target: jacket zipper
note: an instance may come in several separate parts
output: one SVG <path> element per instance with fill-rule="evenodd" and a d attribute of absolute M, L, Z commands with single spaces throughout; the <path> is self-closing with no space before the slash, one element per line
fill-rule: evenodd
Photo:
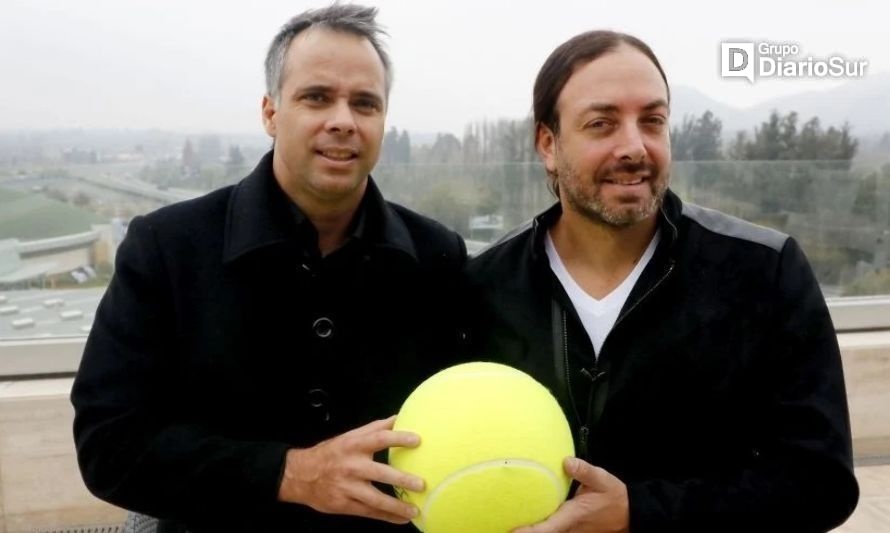
<path fill-rule="evenodd" d="M 563 348 L 565 375 L 570 402 L 579 425 L 579 433 L 578 437 L 581 450 L 579 456 L 585 459 L 588 453 L 589 433 L 590 433 L 589 418 L 591 416 L 592 404 L 596 383 L 606 372 L 599 372 L 597 366 L 594 366 L 592 375 L 586 368 L 581 371 L 591 379 L 591 391 L 588 403 L 587 421 L 583 420 L 578 409 L 573 392 L 571 374 L 569 366 L 567 322 L 567 315 L 563 308 L 561 312 L 563 341 Z M 662 284 L 673 271 L 675 263 L 672 259 L 665 274 L 624 313 L 615 322 L 613 329 L 658 287 Z"/>
<path fill-rule="evenodd" d="M 562 324 L 564 367 L 568 393 L 571 405 L 579 425 L 579 441 L 581 446 L 585 453 L 580 454 L 583 458 L 586 454 L 587 441 L 589 433 L 589 429 L 580 414 L 574 397 L 571 376 L 569 369 L 568 344 L 567 325 L 566 313 L 564 309 L 560 309 Z"/>
<path fill-rule="evenodd" d="M 627 315 L 628 315 L 644 300 L 658 287 L 663 283 L 666 278 L 670 275 L 673 270 L 675 265 L 675 261 L 671 260 L 668 270 L 665 273 L 655 284 L 651 286 L 649 290 L 645 293 L 629 308 L 617 319 L 612 328 L 613 329 L 620 324 Z"/>
<path fill-rule="evenodd" d="M 613 330 L 619 323 L 645 299 L 670 275 L 674 268 L 675 264 L 675 259 L 670 259 L 669 268 L 662 277 L 629 308 L 623 314 L 618 317 L 612 327 Z M 664 216 L 666 222 L 670 225 L 675 236 L 677 235 L 678 230 L 675 224 L 665 215 Z M 662 206 L 661 210 L 663 214 L 664 207 Z"/>
<path fill-rule="evenodd" d="M 629 308 L 621 315 L 616 320 L 612 327 L 613 330 L 620 322 L 644 300 L 658 287 L 659 287 L 672 272 L 676 263 L 674 259 L 671 258 L 668 269 L 660 279 L 653 285 Z M 677 235 L 678 230 L 675 224 L 664 214 L 665 221 L 670 225 L 675 236 Z M 662 206 L 661 210 L 663 214 L 664 207 Z"/>

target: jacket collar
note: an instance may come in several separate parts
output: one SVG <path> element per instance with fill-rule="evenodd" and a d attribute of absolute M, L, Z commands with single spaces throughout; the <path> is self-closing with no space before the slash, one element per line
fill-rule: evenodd
<path fill-rule="evenodd" d="M 364 204 L 368 215 L 363 221 L 364 226 L 363 231 L 365 237 L 371 245 L 383 250 L 389 250 L 407 255 L 415 262 L 419 261 L 414 241 L 404 221 L 391 204 L 386 201 L 373 179 L 369 175 Z"/>
<path fill-rule="evenodd" d="M 659 248 L 671 250 L 678 237 L 679 220 L 682 214 L 682 200 L 668 188 L 659 212 L 659 226 L 662 236 Z M 542 258 L 546 259 L 544 243 L 547 232 L 562 214 L 561 205 L 558 201 L 549 208 L 535 217 L 531 223 L 532 239 L 531 258 L 536 261 Z"/>
<path fill-rule="evenodd" d="M 679 232 L 680 220 L 683 208 L 681 199 L 669 188 L 666 193 L 660 209 L 659 224 L 662 234 L 662 238 L 667 249 L 672 250 L 679 237 Z"/>
<path fill-rule="evenodd" d="M 229 201 L 225 229 L 223 260 L 226 264 L 258 249 L 293 241 L 298 238 L 296 221 L 292 209 L 293 204 L 279 186 L 272 169 L 273 152 L 269 151 L 261 160 L 255 169 L 234 188 Z M 360 215 L 362 240 L 371 246 L 407 255 L 416 262 L 417 253 L 409 231 L 404 222 L 391 205 L 387 203 L 371 177 L 369 176 L 365 196 L 359 208 L 365 210 Z"/>

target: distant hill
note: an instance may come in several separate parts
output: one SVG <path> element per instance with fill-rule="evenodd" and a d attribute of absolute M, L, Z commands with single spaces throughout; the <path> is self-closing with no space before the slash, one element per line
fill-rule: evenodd
<path fill-rule="evenodd" d="M 751 129 L 756 124 L 758 124 L 767 117 L 753 116 L 752 112 L 737 108 L 716 100 L 694 88 L 686 86 L 677 86 L 671 88 L 671 123 L 675 126 L 681 124 L 684 117 L 689 116 L 699 117 L 706 111 L 710 110 L 723 123 L 723 132 L 728 136 L 734 135 L 734 131 Z"/>
<path fill-rule="evenodd" d="M 679 85 L 672 87 L 672 121 L 678 125 L 686 115 L 699 116 L 709 109 L 722 121 L 724 136 L 731 139 L 738 130 L 751 131 L 768 117 L 774 108 L 782 114 L 797 110 L 802 123 L 817 115 L 824 126 L 841 126 L 845 121 L 851 124 L 854 136 L 861 138 L 880 135 L 890 130 L 890 72 L 868 76 L 861 80 L 853 80 L 835 88 L 822 91 L 810 91 L 772 99 L 747 108 L 733 106 L 715 99 L 692 87 Z M 410 131 L 411 144 L 415 146 L 432 145 L 438 134 L 430 131 Z"/>
<path fill-rule="evenodd" d="M 810 91 L 772 99 L 747 108 L 738 107 L 715 99 L 692 87 L 672 86 L 672 115 L 676 124 L 686 115 L 699 116 L 709 109 L 722 121 L 724 134 L 731 138 L 737 130 L 750 131 L 766 119 L 773 108 L 782 113 L 797 111 L 803 121 L 818 115 L 823 125 L 839 125 L 849 122 L 856 137 L 878 136 L 890 130 L 890 73 L 880 73 L 858 80 L 852 80 L 836 88 L 820 91 Z M 111 153 L 134 150 L 138 146 L 148 157 L 179 156 L 186 138 L 195 142 L 203 135 L 155 130 L 92 130 L 70 129 L 66 130 L 7 131 L 0 130 L 0 159 L 6 154 L 14 154 L 28 147 L 41 147 L 45 153 L 71 149 L 92 150 Z M 218 137 L 223 148 L 233 144 L 239 145 L 248 161 L 256 159 L 269 148 L 271 141 L 263 134 L 230 134 L 209 132 L 205 134 Z M 439 133 L 427 131 L 409 131 L 412 146 L 432 145 Z"/>
<path fill-rule="evenodd" d="M 818 115 L 823 125 L 840 125 L 847 121 L 852 127 L 853 134 L 858 137 L 877 135 L 890 130 L 890 73 L 882 73 L 859 80 L 853 80 L 835 88 L 823 91 L 810 91 L 772 99 L 748 108 L 739 108 L 718 101 L 691 87 L 679 86 L 672 88 L 672 114 L 678 122 L 685 114 L 698 116 L 710 109 L 723 123 L 723 130 L 729 137 L 739 130 L 750 131 L 766 119 L 772 110 L 777 110 L 781 113 L 798 112 L 802 122 Z"/>

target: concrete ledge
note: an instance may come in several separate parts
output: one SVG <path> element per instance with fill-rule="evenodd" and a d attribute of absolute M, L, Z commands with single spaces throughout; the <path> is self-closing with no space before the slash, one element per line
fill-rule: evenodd
<path fill-rule="evenodd" d="M 854 453 L 859 460 L 874 457 L 890 457 L 890 386 L 890 331 L 863 333 L 851 333 L 839 335 L 838 339 L 842 350 L 846 383 L 851 415 L 851 423 L 854 440 Z"/>
<path fill-rule="evenodd" d="M 72 434 L 73 412 L 68 397 L 73 378 L 0 382 L 0 533 L 22 533 L 70 526 L 121 524 L 125 518 L 125 512 L 93 497 L 82 483 L 74 455 Z M 840 334 L 839 341 L 843 356 L 857 462 L 864 464 L 879 462 L 875 457 L 890 458 L 890 376 L 890 331 Z M 890 502 L 890 467 L 864 467 L 856 472 L 869 487 L 877 483 L 871 478 L 878 475 L 882 481 L 872 491 L 871 499 L 854 517 L 841 532 L 890 530 L 890 518 L 880 525 L 889 529 L 859 529 L 874 520 Z"/>
<path fill-rule="evenodd" d="M 72 434 L 73 410 L 67 399 L 72 379 L 54 379 L 33 381 L 0 383 L 0 533 L 22 533 L 75 525 L 121 524 L 127 513 L 93 497 L 83 485 L 75 459 Z"/>

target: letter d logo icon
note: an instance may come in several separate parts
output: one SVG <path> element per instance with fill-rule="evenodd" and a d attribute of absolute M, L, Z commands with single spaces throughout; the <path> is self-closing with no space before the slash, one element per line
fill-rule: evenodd
<path fill-rule="evenodd" d="M 726 77 L 743 77 L 748 79 L 752 84 L 754 81 L 754 42 L 723 42 L 721 45 L 721 76 Z"/>

